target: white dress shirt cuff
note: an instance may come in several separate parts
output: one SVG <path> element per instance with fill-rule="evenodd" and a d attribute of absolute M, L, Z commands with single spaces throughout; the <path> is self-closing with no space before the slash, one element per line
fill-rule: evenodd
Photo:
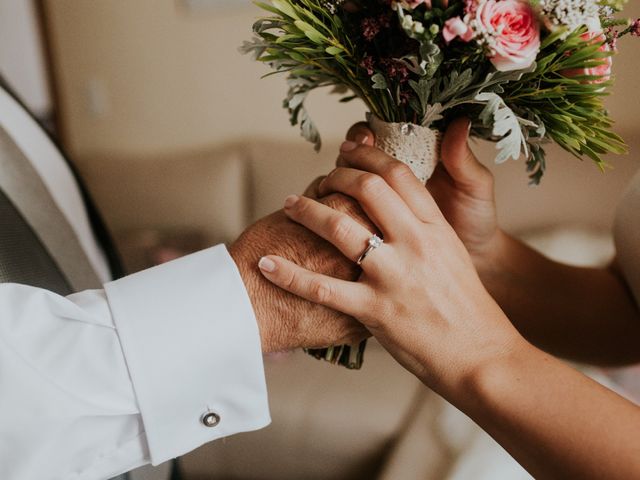
<path fill-rule="evenodd" d="M 149 446 L 151 461 L 155 465 L 184 454 L 210 441 L 237 433 L 259 429 L 270 423 L 266 386 L 258 326 L 245 288 L 236 266 L 224 246 L 218 246 L 107 284 L 105 288 L 139 406 Z M 209 413 L 209 420 L 220 420 L 215 426 L 202 420 Z"/>

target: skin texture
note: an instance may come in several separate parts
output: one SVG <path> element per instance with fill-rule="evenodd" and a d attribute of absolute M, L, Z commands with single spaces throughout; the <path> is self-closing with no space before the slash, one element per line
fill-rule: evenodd
<path fill-rule="evenodd" d="M 469 122 L 462 118 L 451 125 L 442 144 L 442 159 L 427 187 L 447 221 L 453 228 L 469 252 L 483 283 L 522 335 L 537 346 L 554 355 L 576 361 L 605 366 L 622 366 L 640 362 L 640 350 L 637 345 L 640 338 L 640 313 L 628 288 L 614 266 L 605 269 L 574 267 L 550 260 L 503 231 L 498 225 L 493 176 L 475 157 L 468 144 Z M 374 135 L 365 124 L 358 124 L 349 131 L 349 138 L 367 138 L 372 146 Z M 341 156 L 338 165 L 360 169 L 365 166 L 358 156 L 348 157 Z M 386 178 L 394 189 L 402 188 L 402 184 L 392 178 Z"/>
<path fill-rule="evenodd" d="M 515 327 L 547 349 L 608 364 L 629 362 L 638 356 L 637 313 L 620 279 L 608 270 L 574 269 L 550 262 L 502 233 L 495 222 L 492 178 L 470 153 L 466 144 L 468 125 L 459 121 L 450 128 L 443 146 L 443 166 L 427 190 L 419 184 L 408 168 L 372 147 L 372 134 L 359 125 L 349 133 L 352 140 L 342 145 L 339 167 L 319 185 L 320 196 L 337 191 L 355 198 L 385 237 L 385 244 L 366 258 L 359 282 L 350 282 L 315 273 L 273 254 L 263 264 L 262 274 L 276 285 L 302 297 L 339 310 L 360 320 L 403 366 L 468 415 L 496 440 L 536 478 L 624 479 L 640 477 L 640 408 L 529 343 Z M 352 261 L 362 252 L 372 232 L 309 198 L 291 197 L 286 202 L 285 214 L 334 244 Z M 588 299 L 601 287 L 612 299 Z M 512 324 L 498 304 L 519 317 Z M 564 302 L 554 301 L 556 287 L 562 293 Z M 626 335 L 634 335 L 635 354 Z M 534 314 L 525 311 L 520 302 L 534 309 Z M 598 334 L 603 342 L 601 349 L 597 344 Z M 578 282 L 578 288 L 564 283 Z"/>
<path fill-rule="evenodd" d="M 337 309 L 360 320 L 390 351 L 399 362 L 436 390 L 443 392 L 457 387 L 449 381 L 463 377 L 481 361 L 510 351 L 520 336 L 482 285 L 469 255 L 451 227 L 446 222 L 435 203 L 406 166 L 394 161 L 389 169 L 386 164 L 390 159 L 375 148 L 362 145 L 352 151 L 342 153 L 352 158 L 364 154 L 387 170 L 387 174 L 401 182 L 411 181 L 411 188 L 404 189 L 402 198 L 380 176 L 350 168 L 339 168 L 326 178 L 319 187 L 319 193 L 339 191 L 356 199 L 384 237 L 385 244 L 369 256 L 362 266 L 363 271 L 358 284 L 314 273 L 278 256 L 268 256 L 278 267 L 272 272 L 263 270 L 263 274 L 274 283 L 309 300 Z M 285 215 L 334 244 L 348 259 L 355 261 L 363 251 L 372 232 L 349 217 L 309 198 L 292 196 L 285 202 Z"/>
<path fill-rule="evenodd" d="M 275 287 L 261 275 L 257 265 L 260 258 L 266 254 L 276 252 L 280 255 L 308 268 L 339 278 L 356 279 L 361 270 L 339 253 L 335 247 L 287 218 L 282 210 L 259 221 L 248 229 L 229 247 L 229 251 L 239 269 L 252 303 L 260 330 L 263 352 L 268 353 L 303 348 L 316 348 L 343 343 L 347 344 L 356 343 L 370 335 L 364 327 L 348 316 L 302 299 Z M 368 221 L 357 204 L 343 195 L 335 194 L 321 200 L 328 206 L 356 218 L 365 225 Z M 306 195 L 315 196 L 320 178 L 309 187 Z"/>
<path fill-rule="evenodd" d="M 640 362 L 640 313 L 624 281 L 615 269 L 579 268 L 552 261 L 506 233 L 498 226 L 497 219 L 493 176 L 475 157 L 468 144 L 468 121 L 461 119 L 454 123 L 447 133 L 442 150 L 443 159 L 428 187 L 443 213 L 469 251 L 485 286 L 507 314 L 510 320 L 527 339 L 552 354 L 573 360 L 607 366 L 625 365 Z M 368 132 L 360 125 L 358 135 Z"/>

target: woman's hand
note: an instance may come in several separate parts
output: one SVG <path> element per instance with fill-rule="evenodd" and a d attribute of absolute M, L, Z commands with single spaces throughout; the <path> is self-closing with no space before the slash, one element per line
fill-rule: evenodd
<path fill-rule="evenodd" d="M 468 143 L 470 123 L 467 119 L 461 118 L 451 124 L 444 137 L 441 150 L 442 159 L 428 183 L 427 187 L 447 221 L 454 229 L 459 237 L 465 245 L 481 275 L 494 264 L 499 255 L 503 234 L 498 226 L 496 210 L 493 174 L 477 160 Z M 382 176 L 393 189 L 399 192 L 406 188 L 405 179 L 394 177 L 386 162 L 363 165 L 359 156 L 341 156 L 338 161 L 338 166 L 367 170 L 372 167 L 371 172 Z M 374 146 L 375 136 L 365 123 L 360 123 L 351 128 L 347 136 L 348 140 Z"/>
<path fill-rule="evenodd" d="M 469 251 L 483 284 L 525 338 L 548 352 L 577 361 L 605 365 L 624 365 L 638 360 L 637 339 L 640 334 L 639 311 L 624 282 L 609 269 L 589 269 L 572 267 L 552 261 L 502 231 L 497 225 L 492 174 L 474 157 L 468 145 L 468 121 L 461 119 L 452 123 L 445 135 L 442 147 L 442 161 L 427 187 L 445 216 Z M 402 196 L 407 196 L 412 188 L 406 178 L 396 175 L 390 163 L 383 158 L 376 162 L 369 161 L 362 163 L 359 155 L 342 155 L 337 163 L 342 166 L 367 170 L 381 176 Z M 348 138 L 356 143 L 374 144 L 374 136 L 365 124 L 357 124 L 349 131 Z"/>
<path fill-rule="evenodd" d="M 369 329 L 399 362 L 440 393 L 453 392 L 480 366 L 507 354 L 523 341 L 481 284 L 468 253 L 429 193 L 408 168 L 371 146 L 347 142 L 340 153 L 347 164 L 359 166 L 366 171 L 343 167 L 337 169 L 318 186 L 320 195 L 338 191 L 356 199 L 384 237 L 385 243 L 366 258 L 362 264 L 363 272 L 359 283 L 349 282 L 314 273 L 278 256 L 267 256 L 259 264 L 266 278 L 287 291 L 355 317 Z M 294 196 L 287 199 L 284 210 L 287 216 L 335 245 L 346 257 L 355 262 L 364 251 L 373 233 L 347 216 L 308 198 Z M 381 176 L 373 173 L 383 165 L 386 177 L 403 186 L 396 192 Z"/>

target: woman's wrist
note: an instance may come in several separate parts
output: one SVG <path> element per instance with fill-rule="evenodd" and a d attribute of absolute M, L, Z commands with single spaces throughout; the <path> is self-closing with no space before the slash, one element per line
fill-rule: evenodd
<path fill-rule="evenodd" d="M 468 397 L 475 395 L 475 389 L 480 388 L 492 371 L 498 371 L 497 365 L 511 364 L 511 360 L 526 352 L 528 348 L 533 348 L 519 333 L 486 290 L 482 289 L 482 294 L 478 294 L 472 304 L 456 312 L 448 312 L 454 317 L 461 318 L 470 313 L 486 327 L 473 333 L 460 336 L 455 342 L 456 347 L 444 350 L 450 358 L 443 363 L 441 357 L 436 364 L 429 349 L 422 349 L 415 363 L 422 367 L 415 372 L 425 385 L 432 389 L 461 409 Z"/>
<path fill-rule="evenodd" d="M 487 279 L 496 276 L 502 268 L 508 256 L 511 242 L 513 242 L 513 238 L 506 233 L 502 229 L 497 228 L 489 240 L 483 243 L 482 248 L 478 249 L 471 249 L 470 253 L 475 266 L 478 273 L 483 282 Z"/>
<path fill-rule="evenodd" d="M 502 302 L 505 296 L 506 291 L 512 288 L 513 276 L 513 267 L 518 264 L 517 255 L 519 241 L 500 229 L 497 229 L 491 240 L 487 243 L 481 252 L 476 252 L 472 253 L 472 259 L 482 283 L 492 297 L 502 306 Z"/>
<path fill-rule="evenodd" d="M 461 381 L 455 398 L 449 399 L 452 403 L 469 415 L 485 413 L 501 406 L 505 398 L 508 398 L 520 379 L 526 376 L 527 371 L 551 357 L 528 342 L 517 333 L 514 338 L 493 356 L 486 357 L 475 365 Z"/>

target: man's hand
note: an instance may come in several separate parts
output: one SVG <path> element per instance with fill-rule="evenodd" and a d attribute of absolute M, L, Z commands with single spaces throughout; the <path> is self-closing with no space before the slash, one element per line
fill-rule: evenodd
<path fill-rule="evenodd" d="M 261 333 L 263 353 L 288 350 L 296 348 L 321 348 L 336 344 L 354 344 L 370 335 L 365 328 L 351 318 L 319 305 L 301 299 L 276 287 L 265 279 L 258 267 L 259 260 L 266 254 L 276 254 L 314 271 L 344 279 L 355 280 L 360 274 L 360 269 L 330 244 L 304 228 L 288 219 L 281 210 L 253 224 L 228 250 L 238 266 L 253 305 Z M 321 201 L 326 204 L 357 219 L 368 228 L 372 228 L 358 205 L 343 195 L 332 195 Z M 306 193 L 313 197 L 317 180 Z M 319 300 L 324 292 L 318 291 Z"/>

